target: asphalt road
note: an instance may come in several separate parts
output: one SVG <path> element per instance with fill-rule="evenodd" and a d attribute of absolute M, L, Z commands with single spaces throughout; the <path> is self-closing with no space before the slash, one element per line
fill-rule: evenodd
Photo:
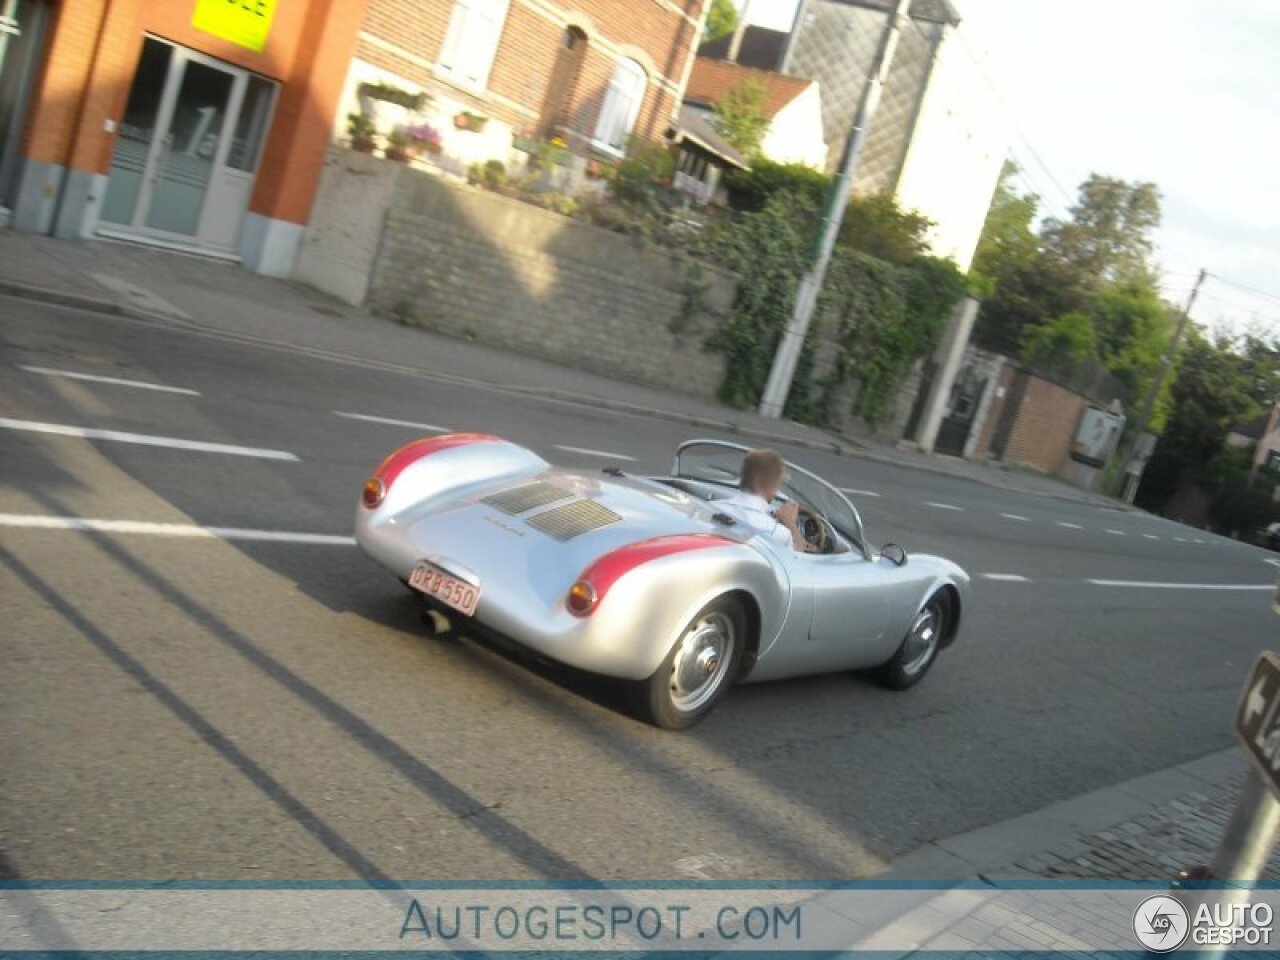
<path fill-rule="evenodd" d="M 958 641 L 919 688 L 897 695 L 846 674 L 739 688 L 697 729 L 664 734 L 627 716 L 616 684 L 511 658 L 469 639 L 427 636 L 413 597 L 348 544 L 355 498 L 373 464 L 426 427 L 499 433 L 565 465 L 665 472 L 674 446 L 697 431 L 666 421 L 317 359 L 69 310 L 0 299 L 0 656 L 0 872 L 36 879 L 204 879 L 847 878 L 866 876 L 918 845 L 1229 746 L 1229 714 L 1250 663 L 1280 627 L 1269 608 L 1273 569 L 1263 551 L 1141 514 L 1022 494 L 918 471 L 805 450 L 782 451 L 855 493 L 872 538 L 955 558 L 975 576 L 974 598 Z M 311 535 L 276 541 L 196 536 L 205 527 Z M 65 372 L 170 386 L 179 393 L 65 376 Z M 128 522 L 114 528 L 64 529 L 71 520 Z"/>

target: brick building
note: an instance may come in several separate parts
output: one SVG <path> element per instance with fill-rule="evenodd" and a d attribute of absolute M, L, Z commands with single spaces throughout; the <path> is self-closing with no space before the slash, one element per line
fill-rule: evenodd
<path fill-rule="evenodd" d="M 619 157 L 629 137 L 664 137 L 675 114 L 705 13 L 705 0 L 164 0 L 0 0 L 0 217 L 17 229 L 69 237 L 108 235 L 241 260 L 253 270 L 283 276 L 293 273 L 329 143 L 343 135 L 361 83 L 382 83 L 431 96 L 421 121 L 447 126 L 445 150 L 458 163 L 509 156 L 514 137 L 563 138 L 578 157 Z M 482 120 L 465 132 L 446 122 L 464 111 Z"/>
<path fill-rule="evenodd" d="M 168 0 L 5 0 L 18 15 L 6 18 L 8 44 L 0 47 L 0 138 L 0 200 L 15 228 L 74 238 L 100 233 L 239 258 L 254 270 L 288 274 L 309 212 L 342 84 L 364 10 L 364 0 Z"/>
<path fill-rule="evenodd" d="M 357 94 L 361 84 L 388 83 L 431 98 L 419 116 L 443 134 L 447 167 L 491 159 L 507 160 L 512 144 L 559 137 L 579 160 L 620 158 L 630 137 L 660 141 L 672 125 L 690 69 L 708 3 L 702 0 L 372 0 L 362 24 L 335 133 L 341 134 L 346 114 L 359 108 Z M 453 120 L 466 112 L 484 117 L 483 130 L 459 129 Z"/>

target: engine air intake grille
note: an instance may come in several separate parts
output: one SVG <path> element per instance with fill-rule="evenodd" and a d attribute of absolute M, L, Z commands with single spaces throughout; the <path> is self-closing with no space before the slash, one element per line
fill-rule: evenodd
<path fill-rule="evenodd" d="M 567 541 L 579 535 L 614 523 L 622 519 L 619 514 L 593 500 L 583 499 L 548 510 L 534 516 L 527 521 L 529 525 L 560 541 Z"/>
<path fill-rule="evenodd" d="M 482 498 L 482 502 L 504 513 L 514 516 L 573 496 L 571 492 L 549 483 L 539 481 L 495 493 Z"/>

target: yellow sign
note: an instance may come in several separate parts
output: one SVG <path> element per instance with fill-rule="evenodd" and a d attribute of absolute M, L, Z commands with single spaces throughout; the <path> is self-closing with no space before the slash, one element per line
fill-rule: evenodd
<path fill-rule="evenodd" d="M 192 22 L 196 28 L 259 53 L 264 49 L 276 5 L 276 0 L 196 0 L 195 11 Z"/>

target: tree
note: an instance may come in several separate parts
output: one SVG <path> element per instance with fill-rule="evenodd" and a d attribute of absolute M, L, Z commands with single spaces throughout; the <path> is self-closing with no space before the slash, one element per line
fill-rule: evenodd
<path fill-rule="evenodd" d="M 1091 315 L 1097 341 L 1098 356 L 1106 368 L 1127 390 L 1132 401 L 1145 395 L 1158 369 L 1176 323 L 1173 308 L 1161 299 L 1151 286 L 1140 281 L 1106 284 L 1094 298 Z M 1154 430 L 1162 430 L 1168 410 L 1170 383 L 1166 382 L 1159 397 L 1149 427 Z"/>
<path fill-rule="evenodd" d="M 1154 184 L 1146 182 L 1130 182 L 1093 173 L 1079 188 L 1078 199 L 1067 220 L 1048 219 L 1042 231 L 1044 253 L 1056 260 L 1074 265 L 1089 288 L 1094 289 L 1103 282 L 1153 281 L 1154 274 L 1150 259 L 1153 248 L 1152 232 L 1159 227 L 1161 217 L 1160 194 Z"/>
<path fill-rule="evenodd" d="M 1277 400 L 1278 392 L 1273 346 L 1250 338 L 1239 345 L 1225 338 L 1210 340 L 1194 328 L 1189 333 L 1180 354 L 1178 373 L 1170 391 L 1171 408 L 1168 420 L 1139 490 L 1139 504 L 1150 509 L 1161 509 L 1184 476 L 1210 489 L 1223 482 L 1223 461 L 1218 459 L 1224 447 L 1226 433 L 1234 426 L 1255 417 Z"/>
<path fill-rule="evenodd" d="M 1038 239 L 1033 228 L 1039 201 L 1032 195 L 1019 193 L 1012 180 L 1020 170 L 1015 161 L 1006 160 L 1001 172 L 974 256 L 970 270 L 971 278 L 980 292 L 990 297 L 998 290 L 1001 278 L 1032 263 L 1038 254 Z"/>
<path fill-rule="evenodd" d="M 1097 342 L 1093 325 L 1087 315 L 1079 312 L 1070 312 L 1048 322 L 1027 327 L 1022 333 L 1020 345 L 1020 355 L 1023 360 L 1040 368 L 1069 373 L 1074 366 L 1095 359 L 1097 355 Z"/>
<path fill-rule="evenodd" d="M 710 6 L 704 27 L 702 41 L 707 42 L 732 33 L 738 25 L 739 14 L 733 0 L 711 0 Z"/>
<path fill-rule="evenodd" d="M 768 90 L 761 81 L 753 77 L 747 77 L 730 89 L 713 107 L 715 128 L 736 150 L 749 157 L 757 153 L 761 142 L 770 125 L 771 119 L 763 112 Z"/>

